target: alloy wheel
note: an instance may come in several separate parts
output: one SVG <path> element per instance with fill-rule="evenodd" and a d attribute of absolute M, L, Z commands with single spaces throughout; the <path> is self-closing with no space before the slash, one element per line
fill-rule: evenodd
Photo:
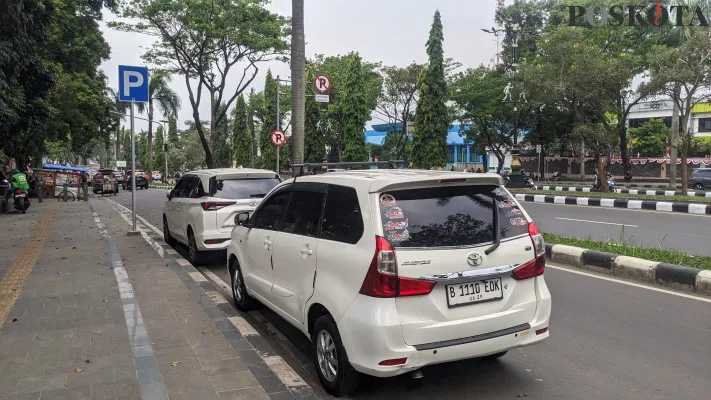
<path fill-rule="evenodd" d="M 318 333 L 316 346 L 318 363 L 320 371 L 323 376 L 327 381 L 334 382 L 338 372 L 338 357 L 335 343 L 330 333 L 326 330 L 322 330 Z"/>
<path fill-rule="evenodd" d="M 242 301 L 242 291 L 241 286 L 242 284 L 241 275 L 238 269 L 235 269 L 234 273 L 233 282 L 233 294 L 235 298 L 235 301 L 238 302 Z"/>

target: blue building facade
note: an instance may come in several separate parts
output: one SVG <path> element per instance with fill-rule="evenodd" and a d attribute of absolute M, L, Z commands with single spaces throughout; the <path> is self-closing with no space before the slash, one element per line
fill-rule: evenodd
<path fill-rule="evenodd" d="M 447 170 L 454 166 L 459 170 L 480 166 L 485 170 L 484 166 L 484 156 L 480 154 L 476 154 L 476 144 L 472 141 L 467 141 L 459 133 L 459 125 L 452 125 L 448 131 L 447 140 L 448 151 Z M 365 130 L 366 142 L 378 145 L 381 145 L 387 134 L 393 132 L 402 132 L 402 123 L 395 124 L 380 124 L 372 126 L 373 130 Z"/>

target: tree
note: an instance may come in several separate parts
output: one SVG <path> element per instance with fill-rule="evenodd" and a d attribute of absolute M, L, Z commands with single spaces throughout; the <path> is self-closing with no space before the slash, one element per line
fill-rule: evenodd
<path fill-rule="evenodd" d="M 147 169 L 153 171 L 153 131 L 154 109 L 156 104 L 163 117 L 176 117 L 181 105 L 181 101 L 178 95 L 170 88 L 171 76 L 167 71 L 159 69 L 153 71 L 150 76 L 149 83 L 149 95 L 147 105 L 148 124 L 147 145 Z M 146 106 L 146 103 L 138 103 L 138 108 L 139 112 L 143 113 Z"/>
<path fill-rule="evenodd" d="M 247 166 L 250 165 L 250 154 L 252 143 L 248 123 L 248 117 L 247 106 L 243 94 L 238 97 L 234 111 L 233 118 L 232 148 L 233 158 L 237 165 Z"/>
<path fill-rule="evenodd" d="M 596 169 L 599 178 L 604 182 L 605 172 L 605 167 L 602 161 L 602 157 L 609 154 L 616 147 L 618 138 L 616 130 L 608 125 L 601 123 L 577 123 L 573 129 L 572 136 L 577 141 L 584 143 L 586 149 L 592 153 L 595 161 Z M 603 192 L 609 192 L 609 187 L 605 184 L 601 184 L 601 188 Z"/>
<path fill-rule="evenodd" d="M 322 127 L 324 123 L 319 106 L 313 98 L 310 97 L 305 100 L 305 127 L 304 150 L 304 162 L 311 163 L 322 163 L 326 155 L 325 142 L 325 136 Z"/>
<path fill-rule="evenodd" d="M 147 135 L 145 131 L 135 135 L 135 145 L 137 156 L 136 166 L 142 170 L 152 174 L 152 170 L 147 169 L 148 167 Z"/>
<path fill-rule="evenodd" d="M 122 158 L 127 161 L 127 167 L 130 167 L 132 161 L 131 154 L 131 147 L 130 130 L 122 129 Z"/>
<path fill-rule="evenodd" d="M 292 0 L 292 30 L 291 35 L 292 39 L 291 52 L 291 79 L 292 83 L 291 87 L 292 109 L 291 113 L 292 117 L 292 163 L 303 163 L 304 159 L 305 135 L 304 131 L 305 119 L 305 49 L 304 26 L 304 0 Z"/>
<path fill-rule="evenodd" d="M 206 164 L 210 168 L 216 167 L 212 152 L 218 139 L 216 127 L 227 117 L 226 113 L 238 96 L 252 83 L 258 72 L 258 65 L 262 62 L 273 60 L 286 50 L 285 31 L 286 19 L 267 10 L 262 0 L 218 0 L 216 8 L 214 2 L 171 0 L 126 0 L 121 7 L 122 15 L 127 21 L 109 23 L 111 27 L 126 31 L 151 35 L 160 38 L 145 55 L 145 59 L 184 77 L 195 124 L 205 155 Z M 205 89 L 210 102 L 210 132 L 212 136 L 208 139 L 200 115 L 200 106 Z M 226 92 L 227 82 L 236 82 L 236 88 Z M 229 73 L 241 69 L 236 79 Z"/>
<path fill-rule="evenodd" d="M 165 142 L 165 137 L 164 132 L 162 126 L 158 126 L 156 130 L 155 139 L 155 149 L 156 147 L 154 163 L 155 170 L 164 170 L 165 166 L 165 152 L 163 146 Z"/>
<path fill-rule="evenodd" d="M 369 118 L 369 112 L 365 97 L 365 88 L 363 79 L 361 75 L 362 70 L 360 57 L 357 55 L 350 60 L 344 84 L 344 107 L 343 122 L 344 140 L 343 161 L 349 162 L 368 161 L 368 152 L 365 143 L 365 138 L 364 129 L 365 123 Z"/>
<path fill-rule="evenodd" d="M 427 169 L 434 167 L 444 167 L 447 161 L 447 145 L 446 140 L 450 122 L 446 102 L 448 98 L 448 94 L 444 71 L 443 40 L 443 30 L 440 13 L 437 9 L 426 46 L 428 57 L 428 67 L 420 77 L 419 88 L 419 101 L 416 109 L 413 150 L 413 159 L 416 166 Z"/>
<path fill-rule="evenodd" d="M 174 145 L 178 143 L 179 139 L 177 125 L 177 120 L 175 116 L 173 116 L 169 118 L 168 127 L 168 142 L 172 145 Z"/>
<path fill-rule="evenodd" d="M 259 136 L 257 134 L 258 129 L 255 125 L 255 121 L 257 110 L 261 107 L 262 97 L 256 93 L 254 88 L 251 88 L 250 94 L 247 106 L 247 121 L 251 140 L 250 157 L 250 164 L 253 169 L 255 166 L 260 144 Z"/>
<path fill-rule="evenodd" d="M 261 168 L 275 170 L 276 168 L 276 148 L 271 142 L 270 135 L 276 128 L 276 83 L 272 76 L 270 69 L 266 75 L 262 109 L 262 128 L 260 138 L 261 162 Z"/>
<path fill-rule="evenodd" d="M 227 167 L 231 167 L 233 154 L 232 149 L 231 125 L 232 123 L 229 118 L 225 118 L 220 121 L 220 123 L 214 127 L 217 131 L 213 136 L 215 137 L 214 152 L 213 150 L 216 167 L 220 168 Z M 227 107 L 223 103 L 220 107 Z"/>
<path fill-rule="evenodd" d="M 410 142 L 406 133 L 408 123 L 412 123 L 415 108 L 417 103 L 418 85 L 419 77 L 425 69 L 424 65 L 413 63 L 403 69 L 396 66 L 382 68 L 383 78 L 383 85 L 376 111 L 392 128 L 392 132 L 400 133 L 389 140 L 389 149 L 387 157 L 394 160 L 403 158 L 406 153 L 405 148 Z"/>
<path fill-rule="evenodd" d="M 631 149 L 633 153 L 638 153 L 642 156 L 647 157 L 658 157 L 664 154 L 665 148 L 665 136 L 668 134 L 669 130 L 662 119 L 651 119 L 637 128 L 630 128 L 629 133 L 631 141 Z"/>
<path fill-rule="evenodd" d="M 678 46 L 671 48 L 660 46 L 655 47 L 652 53 L 650 64 L 650 78 L 649 90 L 669 96 L 679 110 L 679 116 L 680 130 L 679 139 L 676 143 L 672 143 L 679 151 L 681 159 L 682 192 L 686 191 L 688 187 L 687 161 L 688 153 L 692 148 L 694 140 L 694 131 L 689 125 L 689 118 L 692 109 L 696 104 L 711 100 L 711 29 L 697 29 L 690 33 L 690 37 Z"/>
<path fill-rule="evenodd" d="M 460 133 L 468 141 L 475 142 L 481 151 L 488 147 L 498 159 L 499 173 L 504 166 L 505 154 L 512 146 L 512 129 L 510 125 L 511 105 L 503 102 L 503 90 L 507 82 L 503 68 L 491 70 L 482 66 L 476 69 L 470 69 L 461 74 L 454 80 L 451 88 L 452 98 L 455 104 L 455 113 L 461 124 Z"/>

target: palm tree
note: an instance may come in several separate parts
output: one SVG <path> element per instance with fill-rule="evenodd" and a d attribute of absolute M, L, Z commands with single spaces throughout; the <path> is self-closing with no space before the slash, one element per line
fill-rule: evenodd
<path fill-rule="evenodd" d="M 305 49 L 304 26 L 304 0 L 292 0 L 292 30 L 291 35 L 292 39 L 291 50 L 291 81 L 292 117 L 293 124 L 292 129 L 292 163 L 303 163 L 304 153 L 305 104 Z"/>
<path fill-rule="evenodd" d="M 147 142 L 148 164 L 148 171 L 153 171 L 153 133 L 152 128 L 154 117 L 154 102 L 164 117 L 177 117 L 178 110 L 181 106 L 181 102 L 179 96 L 171 89 L 169 85 L 172 79 L 169 72 L 162 70 L 156 70 L 151 74 L 149 83 L 148 114 L 149 124 Z M 145 103 L 138 103 L 138 111 L 142 113 L 145 111 Z"/>

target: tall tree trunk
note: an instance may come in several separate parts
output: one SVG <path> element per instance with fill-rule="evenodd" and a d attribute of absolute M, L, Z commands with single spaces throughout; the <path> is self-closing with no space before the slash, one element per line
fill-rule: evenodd
<path fill-rule="evenodd" d="M 581 142 L 580 164 L 580 175 L 581 181 L 585 181 L 585 147 L 584 142 Z"/>
<path fill-rule="evenodd" d="M 619 145 L 620 151 L 620 155 L 623 165 L 623 175 L 626 177 L 631 174 L 631 167 L 630 162 L 628 156 L 628 148 L 627 129 L 626 122 L 628 113 L 625 110 L 625 105 L 623 101 L 622 96 L 618 96 L 618 109 L 620 113 L 621 117 L 618 122 L 618 133 L 620 141 Z"/>
<path fill-rule="evenodd" d="M 609 192 L 609 188 L 607 182 L 604 165 L 601 158 L 599 154 L 595 154 L 595 164 L 597 172 L 600 182 L 601 188 L 603 192 Z"/>
<path fill-rule="evenodd" d="M 198 132 L 201 142 L 205 151 L 206 157 L 206 164 L 208 169 L 215 169 L 215 163 L 213 155 L 206 137 L 204 132 L 204 128 L 201 120 L 200 122 L 198 111 L 194 108 L 193 116 L 195 121 L 195 127 Z"/>
<path fill-rule="evenodd" d="M 304 25 L 304 0 L 292 0 L 292 21 L 291 66 L 291 94 L 292 114 L 291 118 L 292 122 L 292 163 L 302 164 L 304 160 L 305 118 L 305 48 Z"/>
<path fill-rule="evenodd" d="M 216 103 L 214 95 L 214 91 L 210 91 L 210 106 L 211 108 L 210 113 L 211 117 L 210 124 L 210 141 L 209 145 L 211 150 L 211 153 L 216 151 L 217 135 L 217 131 L 216 127 L 218 106 Z M 210 166 L 208 161 L 208 168 L 216 168 L 214 158 L 212 159 L 213 166 Z"/>
<path fill-rule="evenodd" d="M 676 83 L 672 99 L 673 103 L 673 113 L 669 138 L 670 148 L 670 165 L 669 172 L 670 176 L 669 181 L 669 185 L 672 190 L 676 190 L 676 170 L 677 148 L 677 135 L 678 137 L 680 123 L 679 118 L 680 114 L 679 103 L 679 98 L 681 89 L 678 83 L 677 85 Z"/>
<path fill-rule="evenodd" d="M 153 102 L 149 100 L 148 105 L 148 130 L 147 143 L 148 173 L 152 175 L 153 167 L 153 134 L 152 130 L 153 122 L 152 123 L 154 113 L 153 106 Z"/>
<path fill-rule="evenodd" d="M 687 130 L 688 121 L 690 114 L 690 110 L 686 110 L 685 115 L 680 115 L 679 121 L 681 130 L 680 131 L 680 145 L 679 147 L 681 155 L 681 167 L 682 193 L 687 193 L 688 187 L 687 162 L 688 151 L 690 147 L 691 139 L 688 129 Z"/>

